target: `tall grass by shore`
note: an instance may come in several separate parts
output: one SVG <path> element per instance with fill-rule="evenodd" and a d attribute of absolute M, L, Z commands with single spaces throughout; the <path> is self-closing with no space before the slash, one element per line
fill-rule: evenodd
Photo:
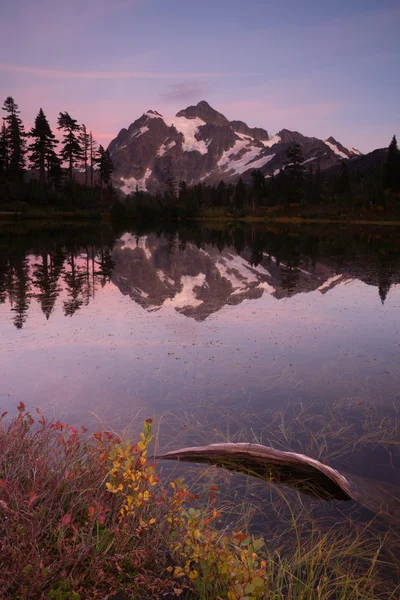
<path fill-rule="evenodd" d="M 348 516 L 334 523 L 316 519 L 301 496 L 276 490 L 271 507 L 275 516 L 274 527 L 269 527 L 267 540 L 248 532 L 249 515 L 245 507 L 235 507 L 219 500 L 219 486 L 212 480 L 197 494 L 180 479 L 160 477 L 156 466 L 147 456 L 152 443 L 151 420 L 146 420 L 139 441 L 131 443 L 108 431 L 98 431 L 89 437 L 84 428 L 80 431 L 61 422 L 47 420 L 38 409 L 35 417 L 21 403 L 16 417 L 9 419 L 5 413 L 0 422 L 0 599 L 32 599 L 79 600 L 111 597 L 115 593 L 123 593 L 128 599 L 173 598 L 216 600 L 294 599 L 299 600 L 391 600 L 399 597 L 399 558 L 396 554 L 396 532 L 374 526 L 375 516 L 371 521 L 358 523 Z"/>

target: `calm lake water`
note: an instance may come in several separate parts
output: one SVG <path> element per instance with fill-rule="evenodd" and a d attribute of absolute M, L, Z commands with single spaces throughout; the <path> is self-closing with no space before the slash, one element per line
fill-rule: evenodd
<path fill-rule="evenodd" d="M 285 449 L 305 450 L 316 458 L 324 458 L 325 447 L 312 435 L 330 427 L 331 463 L 340 468 L 394 483 L 399 480 L 400 457 L 397 444 L 390 447 L 380 445 L 375 416 L 395 424 L 400 408 L 400 252 L 399 229 L 387 227 L 348 228 L 339 226 L 286 227 L 201 225 L 180 226 L 178 230 L 158 226 L 138 229 L 131 225 L 117 229 L 108 224 L 27 226 L 10 224 L 0 227 L 0 409 L 14 414 L 19 401 L 75 425 L 94 426 L 97 419 L 119 431 L 127 429 L 135 434 L 143 418 L 154 417 L 161 424 L 159 445 L 171 447 L 229 439 L 270 442 Z M 358 452 L 348 446 L 367 433 L 373 440 Z M 291 427 L 289 434 L 273 415 L 280 410 Z M 292 425 L 299 414 L 304 416 L 297 430 Z M 399 433 L 392 427 L 390 435 L 399 442 Z"/>

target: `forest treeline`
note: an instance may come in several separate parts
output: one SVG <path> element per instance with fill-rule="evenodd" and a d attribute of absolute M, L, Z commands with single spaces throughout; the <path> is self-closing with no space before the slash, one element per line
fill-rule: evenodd
<path fill-rule="evenodd" d="M 376 151 L 376 156 L 366 163 L 360 158 L 342 161 L 337 167 L 324 171 L 319 168 L 318 159 L 312 164 L 304 160 L 301 145 L 295 142 L 288 147 L 284 166 L 276 175 L 266 176 L 259 170 L 253 170 L 249 182 L 241 178 L 235 183 L 220 182 L 216 185 L 201 183 L 189 186 L 185 181 L 178 182 L 172 178 L 167 179 L 163 192 L 152 194 L 137 189 L 123 204 L 119 203 L 114 206 L 114 215 L 119 216 L 132 216 L 138 218 L 157 218 L 230 217 L 265 216 L 277 214 L 311 217 L 320 216 L 357 216 L 367 213 L 400 215 L 400 153 L 395 135 L 386 151 Z"/>
<path fill-rule="evenodd" d="M 247 181 L 241 178 L 235 183 L 220 182 L 214 185 L 200 182 L 194 185 L 168 178 L 163 189 L 151 194 L 138 188 L 126 198 L 112 186 L 114 167 L 109 151 L 95 142 L 92 132 L 66 112 L 59 112 L 56 129 L 62 133 L 62 140 L 58 141 L 41 107 L 30 131 L 26 133 L 17 102 L 11 97 L 7 97 L 2 108 L 4 116 L 0 134 L 0 211 L 28 212 L 32 209 L 55 209 L 66 211 L 89 209 L 101 212 L 110 212 L 116 218 L 157 219 L 174 219 L 200 217 L 227 217 L 265 216 L 279 214 L 308 217 L 323 216 L 362 216 L 365 212 L 392 217 L 400 214 L 400 152 L 394 135 L 387 151 L 375 151 L 366 162 L 363 157 L 343 161 L 335 168 L 321 171 L 318 160 L 304 161 L 301 145 L 295 142 L 288 146 L 284 167 L 276 175 L 266 176 L 259 170 L 254 170 Z"/>
<path fill-rule="evenodd" d="M 38 113 L 33 126 L 28 133 L 20 116 L 20 109 L 12 96 L 6 98 L 3 107 L 3 121 L 0 133 L 0 205 L 3 210 L 14 209 L 23 212 L 24 204 L 34 206 L 52 206 L 68 210 L 79 208 L 99 208 L 105 203 L 109 204 L 113 197 L 111 179 L 114 168 L 109 151 L 95 141 L 91 130 L 88 130 L 85 124 L 80 124 L 67 112 L 60 112 L 57 121 L 57 128 L 62 134 L 61 143 L 56 137 L 41 107 Z M 81 176 L 77 182 L 77 173 Z"/>

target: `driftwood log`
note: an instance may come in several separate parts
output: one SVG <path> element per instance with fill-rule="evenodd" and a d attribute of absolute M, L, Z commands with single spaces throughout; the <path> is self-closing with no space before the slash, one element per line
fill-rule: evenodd
<path fill-rule="evenodd" d="M 273 448 L 257 444 L 245 443 L 218 443 L 213 445 L 186 448 L 157 455 L 156 459 L 179 460 L 200 463 L 210 463 L 224 468 L 260 478 L 272 483 L 286 485 L 296 489 L 311 496 L 328 500 L 354 500 L 361 505 L 393 522 L 400 522 L 400 489 L 392 485 L 346 473 L 341 472 L 318 461 L 302 454 L 277 450 Z"/>

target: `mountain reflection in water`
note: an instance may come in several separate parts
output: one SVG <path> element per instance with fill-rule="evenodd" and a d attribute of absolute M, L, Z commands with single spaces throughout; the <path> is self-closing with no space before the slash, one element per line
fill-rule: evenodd
<path fill-rule="evenodd" d="M 173 232 L 119 233 L 106 225 L 95 228 L 65 228 L 21 236 L 12 232 L 4 232 L 0 244 L 0 304 L 6 305 L 14 325 L 20 330 L 27 321 L 32 304 L 37 302 L 48 320 L 57 308 L 68 318 L 89 305 L 110 283 L 148 312 L 171 308 L 187 317 L 200 321 L 228 306 L 258 299 L 267 293 L 277 299 L 288 298 L 300 293 L 317 292 L 317 296 L 328 293 L 336 287 L 346 285 L 358 280 L 376 288 L 383 305 L 392 286 L 400 282 L 400 265 L 397 231 L 363 233 L 344 230 L 328 234 L 276 231 L 256 227 L 211 229 L 201 227 Z"/>

